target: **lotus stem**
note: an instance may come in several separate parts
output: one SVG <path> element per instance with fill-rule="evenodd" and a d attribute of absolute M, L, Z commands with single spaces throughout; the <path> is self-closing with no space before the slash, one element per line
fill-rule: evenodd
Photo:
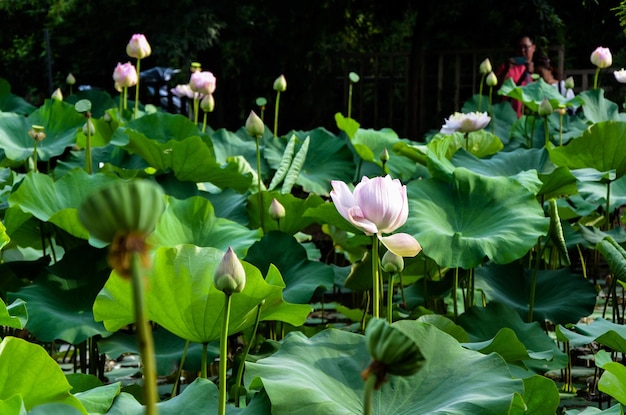
<path fill-rule="evenodd" d="M 37 155 L 37 140 L 34 141 L 33 160 L 33 172 L 37 173 L 38 172 L 37 163 L 38 156 Z"/>
<path fill-rule="evenodd" d="M 275 106 L 274 121 L 274 136 L 277 137 L 278 115 L 279 113 L 279 103 L 281 91 L 277 91 L 276 98 Z"/>
<path fill-rule="evenodd" d="M 545 135 L 544 147 L 547 149 L 550 142 L 549 132 L 548 117 L 546 117 L 548 116 L 544 117 L 544 137 Z"/>
<path fill-rule="evenodd" d="M 240 406 L 239 399 L 240 387 L 242 380 L 243 373 L 245 362 L 254 342 L 257 332 L 260 321 L 261 311 L 264 301 L 257 306 L 257 310 L 254 327 L 249 341 L 244 351 L 241 362 L 238 368 L 236 376 L 235 385 L 236 385 L 235 392 L 234 401 L 236 406 L 239 407 Z"/>
<path fill-rule="evenodd" d="M 91 138 L 91 134 L 90 119 L 88 116 L 87 121 L 88 128 L 87 129 L 86 143 L 85 152 L 85 169 L 88 174 L 91 175 L 93 171 L 92 159 Z"/>
<path fill-rule="evenodd" d="M 455 320 L 458 318 L 458 304 L 457 293 L 459 282 L 459 269 L 458 266 L 455 270 L 453 282 L 452 295 L 454 316 Z"/>
<path fill-rule="evenodd" d="M 218 415 L 226 415 L 227 388 L 227 355 L 228 351 L 227 346 L 229 321 L 230 315 L 230 310 L 231 294 L 225 292 L 225 297 L 224 314 L 222 324 L 222 328 L 220 336 L 220 349 L 219 372 L 219 398 Z"/>
<path fill-rule="evenodd" d="M 379 255 L 378 238 L 375 234 L 372 238 L 372 276 L 373 286 L 372 290 L 373 296 L 373 302 L 372 306 L 374 318 L 379 318 L 380 314 L 380 290 L 379 267 Z"/>
<path fill-rule="evenodd" d="M 261 185 L 261 165 L 260 146 L 259 142 L 261 138 L 260 136 L 255 139 L 256 147 L 257 171 L 257 186 L 259 206 L 260 218 L 260 225 L 262 232 L 265 232 L 264 221 L 264 209 L 262 192 Z"/>
<path fill-rule="evenodd" d="M 536 290 L 536 286 L 539 264 L 543 256 L 547 244 L 545 244 L 539 248 L 535 263 L 535 265 L 531 281 L 530 294 L 529 304 L 528 323 L 532 323 L 534 316 L 534 307 Z M 540 237 L 537 244 L 540 245 Z M 549 233 L 547 236 L 549 237 Z"/>
<path fill-rule="evenodd" d="M 135 318 L 137 329 L 138 343 L 141 360 L 143 365 L 144 397 L 146 408 L 146 415 L 154 415 L 158 414 L 156 403 L 158 400 L 156 367 L 156 363 L 154 353 L 154 346 L 151 327 L 148 322 L 144 294 L 144 285 L 142 273 L 141 254 L 137 252 L 131 252 L 131 277 L 133 292 L 133 298 Z"/>
<path fill-rule="evenodd" d="M 138 115 L 139 96 L 140 78 L 140 63 L 141 59 L 138 58 L 137 61 L 136 69 L 137 73 L 137 83 L 135 87 L 136 88 L 135 95 L 135 99 L 134 118 L 136 119 Z"/>
<path fill-rule="evenodd" d="M 403 308 L 407 307 L 406 306 L 406 301 L 404 288 L 403 281 L 403 273 L 401 270 L 398 274 L 399 278 L 399 283 L 401 295 L 402 305 Z"/>
<path fill-rule="evenodd" d="M 349 86 L 348 99 L 348 105 L 347 118 L 351 118 L 352 102 L 353 84 L 350 80 Z"/>
<path fill-rule="evenodd" d="M 600 67 L 597 67 L 594 78 L 594 89 L 597 89 L 598 87 L 598 81 L 599 77 Z"/>
<path fill-rule="evenodd" d="M 481 104 L 482 98 L 483 86 L 486 75 L 487 74 L 483 74 L 481 78 L 481 80 L 479 88 L 478 107 L 477 110 L 479 113 L 481 110 Z"/>
<path fill-rule="evenodd" d="M 495 126 L 493 110 L 493 97 L 492 99 L 493 91 L 493 87 L 490 86 L 489 95 L 489 115 L 491 116 L 491 120 L 492 134 L 495 134 Z"/>
<path fill-rule="evenodd" d="M 373 397 L 375 389 L 375 386 L 377 382 L 377 377 L 374 373 L 370 373 L 365 382 L 364 396 L 363 405 L 363 415 L 371 415 L 373 412 Z"/>
<path fill-rule="evenodd" d="M 607 184 L 606 201 L 606 205 L 605 212 L 606 216 L 605 229 L 607 231 L 611 230 L 611 224 L 610 220 L 611 216 L 610 207 L 610 193 L 611 183 L 610 180 Z"/>
<path fill-rule="evenodd" d="M 390 325 L 393 323 L 393 305 L 394 283 L 394 279 L 395 275 L 392 273 L 390 273 L 389 276 L 388 288 L 387 293 L 387 319 Z"/>
<path fill-rule="evenodd" d="M 204 133 L 206 131 L 207 119 L 207 112 L 204 112 L 203 119 L 202 132 Z"/>
<path fill-rule="evenodd" d="M 201 364 L 201 368 L 200 377 L 204 379 L 208 378 L 207 368 L 208 364 L 208 359 L 207 355 L 208 343 L 203 343 L 202 345 Z"/>
<path fill-rule="evenodd" d="M 464 135 L 465 141 L 465 148 L 469 153 L 469 134 L 467 131 Z"/>
<path fill-rule="evenodd" d="M 176 379 L 175 380 L 172 388 L 171 397 L 175 397 L 178 393 L 178 387 L 182 373 L 184 362 L 185 364 L 186 356 L 190 342 L 188 339 L 185 344 L 179 365 L 176 375 Z"/>
<path fill-rule="evenodd" d="M 194 92 L 193 105 L 193 109 L 194 113 L 193 117 L 193 121 L 196 126 L 198 122 L 199 106 L 199 102 L 200 100 L 197 92 Z"/>

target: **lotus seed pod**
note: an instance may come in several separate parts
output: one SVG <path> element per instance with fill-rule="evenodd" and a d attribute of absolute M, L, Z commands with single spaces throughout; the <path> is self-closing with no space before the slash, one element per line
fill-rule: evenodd
<path fill-rule="evenodd" d="M 394 326 L 389 324 L 385 319 L 372 318 L 368 324 L 365 334 L 366 338 L 366 346 L 377 367 L 384 366 L 385 372 L 392 375 L 405 376 L 409 376 L 414 374 L 424 365 L 424 359 L 417 344 L 401 330 Z M 381 378 L 381 373 L 376 374 Z"/>
<path fill-rule="evenodd" d="M 387 251 L 383 256 L 381 263 L 383 268 L 385 272 L 395 273 L 396 272 L 402 272 L 404 269 L 404 262 L 403 257 L 397 255 L 390 251 Z"/>
<path fill-rule="evenodd" d="M 31 128 L 28 133 L 30 137 L 34 140 L 39 142 L 44 140 L 43 139 L 47 136 L 46 135 L 44 131 L 44 127 L 39 125 L 32 125 Z"/>
<path fill-rule="evenodd" d="M 279 92 L 283 92 L 285 91 L 287 86 L 286 79 L 282 74 L 274 81 L 273 88 L 273 89 Z"/>
<path fill-rule="evenodd" d="M 214 284 L 216 288 L 228 295 L 241 292 L 245 288 L 246 278 L 245 271 L 235 252 L 229 247 L 226 253 L 217 267 L 214 273 Z"/>
<path fill-rule="evenodd" d="M 269 214 L 272 219 L 277 220 L 281 219 L 285 217 L 286 213 L 284 206 L 275 198 L 274 198 L 270 205 L 269 210 L 268 209 Z"/>
<path fill-rule="evenodd" d="M 261 138 L 265 130 L 265 126 L 263 122 L 254 111 L 251 111 L 245 123 L 245 128 L 247 133 L 251 136 L 255 138 Z"/>
<path fill-rule="evenodd" d="M 92 236 L 104 242 L 112 242 L 116 236 L 133 233 L 147 235 L 153 230 L 164 208 L 163 191 L 159 184 L 146 180 L 136 180 L 128 182 L 120 182 L 101 188 L 90 194 L 84 199 L 79 209 L 79 219 Z"/>

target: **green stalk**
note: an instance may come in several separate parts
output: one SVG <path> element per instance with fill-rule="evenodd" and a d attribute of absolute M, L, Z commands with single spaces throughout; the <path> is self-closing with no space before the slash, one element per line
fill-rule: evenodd
<path fill-rule="evenodd" d="M 204 112 L 203 121 L 202 132 L 204 133 L 206 129 L 207 121 L 207 112 Z"/>
<path fill-rule="evenodd" d="M 208 378 L 207 370 L 208 362 L 207 353 L 208 343 L 203 343 L 201 358 L 201 370 L 200 377 L 204 379 Z"/>
<path fill-rule="evenodd" d="M 348 103 L 348 107 L 347 118 L 351 118 L 352 102 L 352 98 L 353 84 L 351 81 L 349 84 Z"/>
<path fill-rule="evenodd" d="M 491 117 L 492 134 L 495 134 L 495 123 L 493 111 L 493 106 L 492 101 L 493 103 L 492 95 L 493 91 L 493 87 L 490 86 L 489 95 L 489 114 Z"/>
<path fill-rule="evenodd" d="M 176 375 L 176 379 L 174 383 L 172 388 L 171 397 L 175 397 L 177 395 L 178 391 L 178 386 L 182 372 L 184 363 L 186 359 L 187 350 L 190 343 L 190 342 L 191 341 L 187 340 L 182 354 L 180 363 Z"/>
<path fill-rule="evenodd" d="M 87 118 L 87 132 L 85 152 L 85 169 L 88 174 L 91 175 L 93 171 L 92 162 L 91 139 L 91 137 L 90 118 Z"/>
<path fill-rule="evenodd" d="M 197 125 L 198 121 L 199 107 L 199 100 L 198 93 L 194 92 L 193 104 L 194 118 L 193 122 Z"/>
<path fill-rule="evenodd" d="M 279 105 L 280 95 L 280 91 L 277 91 L 275 106 L 274 121 L 274 136 L 277 137 L 277 129 L 278 121 Z"/>
<path fill-rule="evenodd" d="M 140 76 L 140 60 L 142 60 L 138 58 L 137 61 L 136 72 L 137 70 L 137 83 L 135 87 L 136 88 L 135 99 L 134 118 L 136 119 L 138 115 L 139 94 Z"/>
<path fill-rule="evenodd" d="M 465 148 L 469 153 L 469 134 L 467 131 L 464 135 L 465 141 Z"/>
<path fill-rule="evenodd" d="M 605 213 L 606 215 L 605 230 L 607 231 L 611 230 L 610 216 L 610 191 L 611 183 L 610 180 L 607 184 L 606 203 Z"/>
<path fill-rule="evenodd" d="M 379 257 L 378 240 L 377 235 L 374 234 L 372 242 L 372 276 L 373 286 L 372 290 L 373 294 L 373 318 L 379 318 L 380 314 L 380 280 L 378 274 L 379 270 L 378 257 Z"/>
<path fill-rule="evenodd" d="M 600 69 L 601 68 L 597 67 L 594 78 L 594 89 L 597 89 L 598 87 L 598 81 Z"/>
<path fill-rule="evenodd" d="M 230 312 L 230 306 L 231 294 L 225 293 L 225 300 L 224 313 L 220 338 L 220 349 L 219 372 L 219 398 L 218 415 L 226 415 L 227 388 L 227 349 L 228 331 Z"/>
<path fill-rule="evenodd" d="M 455 321 L 458 316 L 457 292 L 458 288 L 459 280 L 459 270 L 458 266 L 455 270 L 453 282 L 452 294 L 453 306 L 453 310 L 455 319 Z"/>
<path fill-rule="evenodd" d="M 392 313 L 393 305 L 394 281 L 394 274 L 390 272 L 387 294 L 387 319 L 390 325 L 391 324 L 393 323 L 393 317 Z"/>
<path fill-rule="evenodd" d="M 371 415 L 373 412 L 373 397 L 377 380 L 377 376 L 374 373 L 370 373 L 365 382 L 364 396 L 363 405 L 363 415 Z"/>
<path fill-rule="evenodd" d="M 483 86 L 486 75 L 484 73 L 481 78 L 480 86 L 479 87 L 479 91 L 478 106 L 477 111 L 480 112 L 481 110 L 481 104 L 482 98 Z"/>
<path fill-rule="evenodd" d="M 33 172 L 37 173 L 38 172 L 37 163 L 37 158 L 38 160 L 37 153 L 37 147 L 38 141 L 36 140 L 34 141 L 33 160 Z"/>
<path fill-rule="evenodd" d="M 260 224 L 262 232 L 265 232 L 264 221 L 264 215 L 263 198 L 261 188 L 261 165 L 260 146 L 259 142 L 260 140 L 260 136 L 255 139 L 256 147 L 257 171 L 257 180 L 258 194 L 260 217 Z"/>
<path fill-rule="evenodd" d="M 398 275 L 399 275 L 399 280 L 401 295 L 402 302 L 402 306 L 403 308 L 406 307 L 406 301 L 404 288 L 403 281 L 403 274 L 401 270 Z"/>
<path fill-rule="evenodd" d="M 547 150 L 548 147 L 549 142 L 550 143 L 549 133 L 548 116 L 544 117 L 544 133 L 545 137 L 544 146 Z"/>
<path fill-rule="evenodd" d="M 563 145 L 562 140 L 563 134 L 563 116 L 564 115 L 560 114 L 559 123 L 559 146 L 561 146 Z"/>
<path fill-rule="evenodd" d="M 133 298 L 135 318 L 137 329 L 138 343 L 141 360 L 143 364 L 144 397 L 146 408 L 146 415 L 154 415 L 158 414 L 156 403 L 158 400 L 158 396 L 156 384 L 157 379 L 153 340 L 151 327 L 148 322 L 144 294 L 144 285 L 142 277 L 142 268 L 140 254 L 136 252 L 131 252 L 131 279 L 133 291 Z"/>
<path fill-rule="evenodd" d="M 260 321 L 261 311 L 264 301 L 257 306 L 257 310 L 254 327 L 249 341 L 244 351 L 241 362 L 236 375 L 235 386 L 236 384 L 234 401 L 236 406 L 238 407 L 240 406 L 239 399 L 239 386 L 241 386 L 244 367 L 245 362 L 250 352 L 253 343 L 257 333 L 258 328 Z"/>
<path fill-rule="evenodd" d="M 536 286 L 539 264 L 542 258 L 547 244 L 544 244 L 539 250 L 536 259 L 532 277 L 531 281 L 530 294 L 529 306 L 528 323 L 531 323 L 533 320 Z M 538 243 L 540 245 L 540 239 Z"/>

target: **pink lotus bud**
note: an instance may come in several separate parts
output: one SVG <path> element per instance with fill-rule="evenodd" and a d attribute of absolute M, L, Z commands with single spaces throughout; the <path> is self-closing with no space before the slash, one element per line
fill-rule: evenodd
<path fill-rule="evenodd" d="M 194 99 L 194 93 L 191 89 L 189 85 L 190 84 L 180 84 L 173 88 L 171 89 L 171 93 L 176 96 L 179 97 L 186 97 L 190 99 Z"/>
<path fill-rule="evenodd" d="M 129 62 L 124 64 L 118 63 L 115 69 L 113 74 L 113 78 L 116 84 L 121 88 L 126 87 L 131 87 L 136 85 L 138 80 L 136 68 Z"/>
<path fill-rule="evenodd" d="M 251 136 L 255 138 L 261 138 L 265 130 L 265 126 L 263 122 L 259 116 L 253 111 L 251 111 L 245 123 L 245 128 L 247 133 Z"/>
<path fill-rule="evenodd" d="M 272 219 L 277 220 L 281 219 L 285 217 L 286 213 L 284 206 L 275 198 L 274 198 L 270 205 L 269 210 L 269 214 Z"/>
<path fill-rule="evenodd" d="M 142 59 L 147 57 L 151 55 L 151 48 L 146 38 L 143 34 L 134 34 L 131 38 L 126 48 L 127 55 L 134 58 L 138 59 Z"/>
<path fill-rule="evenodd" d="M 612 65 L 612 57 L 611 53 L 609 49 L 604 47 L 597 47 L 592 53 L 590 58 L 592 63 L 601 69 L 609 67 Z"/>
<path fill-rule="evenodd" d="M 273 87 L 273 89 L 279 92 L 284 92 L 286 89 L 287 85 L 285 77 L 281 74 L 274 82 Z"/>
<path fill-rule="evenodd" d="M 244 289 L 246 281 L 246 276 L 244 268 L 234 251 L 229 247 L 226 253 L 215 270 L 214 275 L 214 286 L 226 294 L 240 293 Z"/>
<path fill-rule="evenodd" d="M 192 73 L 189 84 L 192 91 L 206 95 L 209 94 L 213 94 L 216 88 L 216 79 L 214 75 L 210 72 L 206 71 L 197 71 Z"/>

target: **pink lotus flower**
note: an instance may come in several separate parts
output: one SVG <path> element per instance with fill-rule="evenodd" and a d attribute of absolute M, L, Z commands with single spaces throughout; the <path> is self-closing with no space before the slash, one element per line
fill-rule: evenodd
<path fill-rule="evenodd" d="M 609 48 L 601 47 L 597 47 L 592 53 L 590 58 L 592 63 L 598 67 L 598 68 L 603 69 L 612 66 L 612 55 Z"/>
<path fill-rule="evenodd" d="M 180 84 L 176 86 L 177 87 L 171 89 L 171 93 L 176 96 L 182 98 L 182 97 L 186 97 L 190 99 L 194 99 L 194 93 L 191 89 L 189 85 L 190 84 Z"/>
<path fill-rule="evenodd" d="M 206 95 L 213 94 L 216 88 L 216 79 L 214 75 L 210 72 L 206 71 L 197 71 L 192 73 L 190 80 L 190 87 L 192 91 Z"/>
<path fill-rule="evenodd" d="M 143 34 L 134 34 L 131 38 L 126 48 L 127 55 L 133 58 L 140 59 L 150 56 L 151 52 L 151 47 L 148 42 L 146 38 Z"/>
<path fill-rule="evenodd" d="M 352 194 L 345 182 L 339 181 L 331 181 L 333 189 L 330 195 L 339 213 L 357 228 L 369 235 L 377 235 L 378 238 L 388 250 L 399 256 L 412 257 L 418 254 L 422 248 L 416 239 L 411 235 L 404 233 L 399 233 L 389 236 L 381 236 L 393 232 L 405 223 L 408 217 L 408 202 L 406 188 L 398 179 L 393 179 L 388 175 L 384 177 L 376 177 L 372 179 L 365 177 L 356 186 Z"/>
<path fill-rule="evenodd" d="M 614 75 L 616 80 L 620 83 L 626 83 L 626 70 L 623 68 L 617 71 L 614 71 Z"/>
<path fill-rule="evenodd" d="M 131 87 L 137 84 L 137 80 L 138 80 L 136 68 L 129 62 L 124 64 L 118 63 L 113 73 L 113 77 L 115 84 L 121 87 Z"/>
<path fill-rule="evenodd" d="M 485 112 L 476 112 L 464 113 L 456 112 L 451 116 L 445 120 L 445 124 L 441 128 L 440 132 L 444 134 L 452 134 L 456 132 L 468 133 L 480 130 L 487 126 L 491 119 Z"/>

